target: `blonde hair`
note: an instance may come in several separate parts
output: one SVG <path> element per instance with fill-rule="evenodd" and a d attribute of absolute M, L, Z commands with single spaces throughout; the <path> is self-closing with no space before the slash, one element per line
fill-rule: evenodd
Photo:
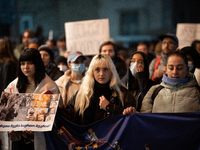
<path fill-rule="evenodd" d="M 93 88 L 94 88 L 95 81 L 94 77 L 94 73 L 93 73 L 95 69 L 98 64 L 106 65 L 110 70 L 112 75 L 111 74 L 110 85 L 110 89 L 115 90 L 119 93 L 119 99 L 121 100 L 122 106 L 124 105 L 123 100 L 123 96 L 119 86 L 124 86 L 120 79 L 115 67 L 115 66 L 111 59 L 109 55 L 103 54 L 99 54 L 95 55 L 91 61 L 91 62 L 83 80 L 83 81 L 77 94 L 74 107 L 76 112 L 79 110 L 79 115 L 82 115 L 82 117 L 86 107 L 87 109 L 90 103 L 90 100 L 94 92 Z"/>

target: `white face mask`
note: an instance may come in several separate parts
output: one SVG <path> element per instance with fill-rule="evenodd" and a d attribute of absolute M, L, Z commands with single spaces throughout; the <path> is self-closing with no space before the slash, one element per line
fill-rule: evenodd
<path fill-rule="evenodd" d="M 68 68 L 66 65 L 58 65 L 58 67 L 60 70 L 61 71 L 65 72 Z"/>
<path fill-rule="evenodd" d="M 79 64 L 71 64 L 71 68 L 76 74 L 81 75 L 85 70 L 85 64 L 83 63 Z"/>
<path fill-rule="evenodd" d="M 190 61 L 188 62 L 189 72 L 191 72 L 194 67 L 193 63 Z"/>
<path fill-rule="evenodd" d="M 138 66 L 137 62 L 133 63 L 132 63 L 129 68 L 133 76 L 136 76 Z"/>

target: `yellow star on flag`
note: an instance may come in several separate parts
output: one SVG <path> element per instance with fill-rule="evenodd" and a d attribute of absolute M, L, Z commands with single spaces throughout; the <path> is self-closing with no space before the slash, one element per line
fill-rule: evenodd
<path fill-rule="evenodd" d="M 59 131 L 58 129 L 58 134 L 62 135 L 63 130 L 62 132 L 61 128 Z"/>
<path fill-rule="evenodd" d="M 96 142 L 94 145 L 93 143 L 93 148 L 98 148 L 98 146 Z"/>
<path fill-rule="evenodd" d="M 80 150 L 83 149 L 79 146 L 74 148 L 76 148 L 76 150 Z"/>

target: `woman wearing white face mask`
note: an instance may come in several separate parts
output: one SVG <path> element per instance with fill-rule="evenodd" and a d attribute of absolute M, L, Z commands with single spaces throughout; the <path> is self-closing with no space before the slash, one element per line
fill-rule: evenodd
<path fill-rule="evenodd" d="M 129 91 L 131 91 L 135 97 L 136 101 L 136 110 L 139 111 L 140 111 L 143 98 L 150 88 L 152 86 L 156 84 L 155 82 L 149 79 L 149 73 L 148 64 L 146 56 L 143 52 L 138 51 L 134 53 L 133 53 L 129 64 L 129 68 L 127 71 L 126 75 L 122 78 L 122 82 L 125 84 Z"/>
<path fill-rule="evenodd" d="M 200 63 L 199 59 L 200 61 L 200 56 L 196 49 L 192 47 L 188 46 L 186 47 L 184 47 L 180 50 L 185 53 L 188 59 L 188 62 L 189 72 L 194 73 L 194 74 L 199 85 L 200 85 Z"/>
<path fill-rule="evenodd" d="M 81 81 L 84 75 L 85 69 L 85 61 L 86 59 L 84 55 L 79 51 L 73 51 L 71 52 L 70 52 L 67 60 L 68 66 L 70 69 L 65 72 L 63 76 L 61 76 L 57 81 L 56 79 L 56 83 L 58 86 L 63 99 L 64 106 L 66 106 L 69 100 L 73 95 L 76 91 L 78 91 L 81 84 Z"/>
<path fill-rule="evenodd" d="M 185 53 L 188 59 L 188 62 L 189 72 L 194 73 L 194 72 L 196 68 L 200 68 L 200 57 L 196 49 L 192 47 L 188 46 L 181 49 L 181 51 Z"/>
<path fill-rule="evenodd" d="M 70 68 L 68 67 L 67 62 L 67 58 L 66 58 L 63 56 L 57 56 L 54 60 L 57 66 L 60 70 L 61 71 L 65 72 L 66 71 Z"/>

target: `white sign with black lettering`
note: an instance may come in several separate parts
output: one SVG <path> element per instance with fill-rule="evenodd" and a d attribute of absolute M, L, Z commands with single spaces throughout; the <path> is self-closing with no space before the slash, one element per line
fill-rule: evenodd
<path fill-rule="evenodd" d="M 195 40 L 200 40 L 200 24 L 190 23 L 180 23 L 178 24 L 177 25 L 177 29 L 176 36 L 178 37 L 179 41 L 179 47 L 180 49 L 186 46 L 191 46 L 192 42 Z"/>
<path fill-rule="evenodd" d="M 65 31 L 67 47 L 67 50 L 71 51 L 76 50 L 80 51 L 85 55 L 95 55 L 98 53 L 99 47 L 103 42 L 108 41 L 110 37 L 109 32 L 109 20 L 107 19 L 99 19 L 97 20 L 82 21 L 74 22 L 69 22 L 65 23 Z"/>

